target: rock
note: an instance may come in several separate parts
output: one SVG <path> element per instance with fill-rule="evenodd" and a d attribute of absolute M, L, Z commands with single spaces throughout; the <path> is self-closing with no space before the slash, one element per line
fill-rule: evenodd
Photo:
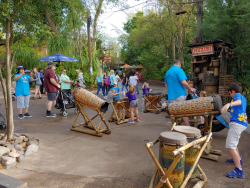
<path fill-rule="evenodd" d="M 36 142 L 38 141 L 34 138 L 29 138 L 29 141 L 36 141 Z"/>
<path fill-rule="evenodd" d="M 10 141 L 11 144 L 15 143 L 15 141 Z"/>
<path fill-rule="evenodd" d="M 23 142 L 18 145 L 21 145 L 23 148 L 26 147 L 27 142 Z"/>
<path fill-rule="evenodd" d="M 11 157 L 16 158 L 20 156 L 22 154 L 20 154 L 16 152 L 10 152 L 9 155 Z"/>
<path fill-rule="evenodd" d="M 3 145 L 6 147 L 11 144 L 9 143 L 11 142 L 7 142 Z"/>
<path fill-rule="evenodd" d="M 0 146 L 0 157 L 9 153 L 10 151 L 10 149 L 2 146 Z"/>
<path fill-rule="evenodd" d="M 6 165 L 5 166 L 9 164 L 12 164 L 16 162 L 16 158 L 6 156 L 2 156 L 2 164 Z"/>
<path fill-rule="evenodd" d="M 29 138 L 23 138 L 25 139 L 22 141 L 27 142 L 29 141 Z"/>
<path fill-rule="evenodd" d="M 26 138 L 25 136 L 21 135 L 21 136 L 23 139 Z"/>
<path fill-rule="evenodd" d="M 13 134 L 17 137 L 21 136 L 19 135 L 21 134 L 15 133 Z"/>
<path fill-rule="evenodd" d="M 30 155 L 38 151 L 39 147 L 38 145 L 34 144 L 33 145 L 29 145 L 27 148 L 26 153 L 25 151 L 25 156 Z"/>
<path fill-rule="evenodd" d="M 14 143 L 12 144 L 14 147 L 18 145 L 17 143 Z"/>
<path fill-rule="evenodd" d="M 30 145 L 38 145 L 38 142 L 36 140 L 34 141 L 29 140 L 27 143 L 28 147 Z"/>
<path fill-rule="evenodd" d="M 24 161 L 25 157 L 24 155 L 20 155 L 17 160 L 19 161 L 17 162 L 21 162 Z"/>
<path fill-rule="evenodd" d="M 17 165 L 16 161 L 15 163 L 9 164 L 4 166 L 5 169 L 9 169 L 16 166 Z"/>
<path fill-rule="evenodd" d="M 6 147 L 11 150 L 13 147 L 14 149 L 14 145 L 11 144 Z"/>
<path fill-rule="evenodd" d="M 15 143 L 19 143 L 18 144 L 22 142 L 23 142 L 23 137 L 19 136 L 15 141 Z"/>
<path fill-rule="evenodd" d="M 16 145 L 15 147 L 16 151 L 23 151 L 23 147 L 20 145 Z"/>
<path fill-rule="evenodd" d="M 12 147 L 11 152 L 16 152 L 16 150 L 17 149 L 13 148 Z"/>
<path fill-rule="evenodd" d="M 5 143 L 5 141 L 4 140 L 0 140 L 0 145 L 4 145 Z"/>
<path fill-rule="evenodd" d="M 0 165 L 0 170 L 5 168 L 5 167 L 1 162 Z"/>
<path fill-rule="evenodd" d="M 15 151 L 21 155 L 24 155 L 24 151 Z"/>

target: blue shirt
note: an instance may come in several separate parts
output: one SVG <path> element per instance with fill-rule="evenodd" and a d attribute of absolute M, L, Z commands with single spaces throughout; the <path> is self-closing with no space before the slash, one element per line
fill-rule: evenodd
<path fill-rule="evenodd" d="M 43 73 L 41 72 L 39 72 L 41 78 L 42 76 L 43 78 Z"/>
<path fill-rule="evenodd" d="M 132 96 L 129 90 L 126 94 L 126 96 L 127 96 L 129 101 L 136 100 L 136 95 L 135 90 Z"/>
<path fill-rule="evenodd" d="M 190 74 L 188 74 L 186 76 L 188 81 L 189 79 L 190 81 Z"/>
<path fill-rule="evenodd" d="M 186 89 L 181 83 L 181 81 L 186 80 L 187 80 L 187 78 L 183 70 L 180 68 L 176 66 L 172 66 L 166 73 L 165 76 L 165 83 L 167 84 L 168 90 L 168 98 L 169 100 L 178 98 L 179 97 L 183 95 L 186 96 Z"/>
<path fill-rule="evenodd" d="M 233 97 L 233 102 L 238 100 L 242 100 L 241 101 L 242 104 L 239 106 L 235 106 L 231 107 L 231 112 L 230 110 L 231 115 L 230 122 L 234 122 L 242 125 L 247 127 L 248 125 L 246 110 L 247 104 L 246 98 L 243 95 L 239 94 L 235 94 L 234 99 Z"/>
<path fill-rule="evenodd" d="M 15 95 L 17 96 L 24 95 L 29 95 L 30 93 L 29 80 L 30 82 L 30 76 L 26 75 L 22 75 L 22 77 L 17 80 L 16 81 Z M 19 76 L 21 74 L 16 74 L 15 77 Z"/>
<path fill-rule="evenodd" d="M 110 85 L 114 85 L 113 79 L 114 80 L 115 79 L 115 75 L 113 73 L 110 77 Z"/>
<path fill-rule="evenodd" d="M 118 87 L 113 87 L 111 90 L 113 94 L 116 94 L 120 92 L 120 88 Z M 113 96 L 113 99 L 119 99 L 119 94 L 115 96 Z"/>
<path fill-rule="evenodd" d="M 101 80 L 103 77 L 103 75 L 98 76 L 100 77 L 96 77 L 97 82 L 103 82 Z"/>

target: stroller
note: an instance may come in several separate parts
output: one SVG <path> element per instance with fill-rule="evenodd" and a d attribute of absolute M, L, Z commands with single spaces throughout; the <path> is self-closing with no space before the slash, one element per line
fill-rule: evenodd
<path fill-rule="evenodd" d="M 60 112 L 63 116 L 68 116 L 68 111 L 65 109 L 75 108 L 74 112 L 77 113 L 78 113 L 78 111 L 76 107 L 74 102 L 74 98 L 70 95 L 66 94 L 63 90 L 59 89 L 59 92 L 55 107 L 55 108 L 60 109 L 61 109 Z"/>

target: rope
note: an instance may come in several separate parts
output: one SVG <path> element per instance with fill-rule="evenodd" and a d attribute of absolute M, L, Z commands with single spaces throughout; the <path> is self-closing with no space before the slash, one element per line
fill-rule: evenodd
<path fill-rule="evenodd" d="M 205 176 L 205 173 L 201 173 L 203 174 L 199 174 L 198 177 L 200 180 L 203 180 L 203 176 Z"/>
<path fill-rule="evenodd" d="M 194 149 L 197 143 L 198 145 L 198 142 L 196 140 L 192 142 L 194 143 L 193 147 Z"/>
<path fill-rule="evenodd" d="M 178 153 L 177 154 L 179 158 L 183 158 L 183 154 L 181 152 L 183 151 L 179 149 L 177 149 Z"/>
<path fill-rule="evenodd" d="M 153 143 L 151 142 L 148 143 L 152 146 L 150 147 L 153 147 Z"/>
<path fill-rule="evenodd" d="M 168 181 L 168 177 L 166 180 L 163 180 L 161 177 L 160 181 L 163 183 L 166 183 Z"/>

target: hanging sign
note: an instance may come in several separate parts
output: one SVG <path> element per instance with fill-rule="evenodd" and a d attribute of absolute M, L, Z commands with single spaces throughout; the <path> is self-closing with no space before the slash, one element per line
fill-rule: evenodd
<path fill-rule="evenodd" d="M 103 62 L 111 62 L 111 57 L 104 56 L 103 58 Z"/>
<path fill-rule="evenodd" d="M 213 44 L 208 44 L 206 45 L 205 45 L 194 47 L 191 48 L 192 52 L 192 55 L 195 56 L 207 55 L 214 54 L 214 48 Z"/>

